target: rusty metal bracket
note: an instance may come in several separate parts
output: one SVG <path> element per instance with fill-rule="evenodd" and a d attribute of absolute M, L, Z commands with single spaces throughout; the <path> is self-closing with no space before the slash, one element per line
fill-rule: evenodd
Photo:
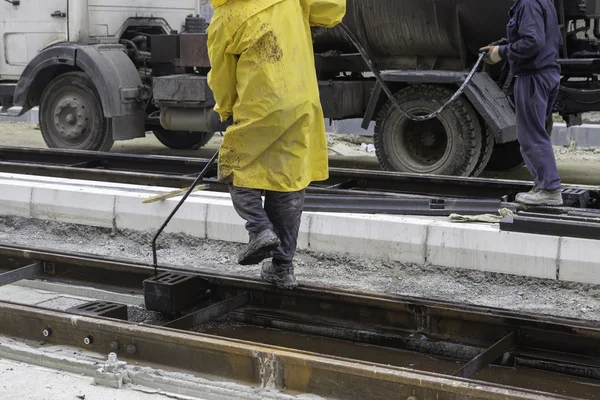
<path fill-rule="evenodd" d="M 163 325 L 165 327 L 188 330 L 216 319 L 226 314 L 249 304 L 251 300 L 251 292 L 245 292 L 241 294 L 227 299 L 175 320 Z"/>
<path fill-rule="evenodd" d="M 476 375 L 480 371 L 485 368 L 490 364 L 501 358 L 504 354 L 514 348 L 516 344 L 516 333 L 511 332 L 480 354 L 453 374 L 455 376 L 466 378 L 470 378 Z"/>
<path fill-rule="evenodd" d="M 514 207 L 504 204 L 500 200 L 490 199 L 465 199 L 414 197 L 406 198 L 400 198 L 376 196 L 356 196 L 325 195 L 307 194 L 303 211 L 375 214 L 414 215 L 448 216 L 453 213 L 465 215 L 472 215 L 492 213 L 496 214 L 501 207 L 511 208 L 516 211 Z"/>
<path fill-rule="evenodd" d="M 600 237 L 600 224 L 597 218 L 590 218 L 570 216 L 541 214 L 537 215 L 529 213 L 505 217 L 500 223 L 500 227 L 501 231 L 528 233 L 540 235 L 558 236 L 598 240 Z"/>
<path fill-rule="evenodd" d="M 37 263 L 20 268 L 0 274 L 0 286 L 2 286 L 17 282 L 18 281 L 28 279 L 32 279 L 42 274 L 43 273 L 42 264 L 40 263 Z"/>
<path fill-rule="evenodd" d="M 44 262 L 42 263 L 43 267 L 43 272 L 46 274 L 54 275 L 56 272 L 56 267 L 55 263 L 49 262 Z"/>

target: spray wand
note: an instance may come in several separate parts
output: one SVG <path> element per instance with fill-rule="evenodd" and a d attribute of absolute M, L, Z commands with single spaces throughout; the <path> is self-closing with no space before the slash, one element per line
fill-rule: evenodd
<path fill-rule="evenodd" d="M 156 276 L 158 273 L 157 240 L 174 216 L 197 186 L 201 183 L 210 169 L 217 160 L 219 155 L 219 151 L 218 149 L 208 162 L 192 184 L 187 190 L 179 202 L 168 217 L 164 222 L 155 235 L 152 241 L 153 262 L 152 266 Z M 221 132 L 224 132 L 231 123 L 232 119 L 221 123 Z"/>

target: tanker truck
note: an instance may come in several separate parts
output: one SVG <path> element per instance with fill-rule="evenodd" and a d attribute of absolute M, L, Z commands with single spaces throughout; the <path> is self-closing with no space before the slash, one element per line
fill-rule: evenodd
<path fill-rule="evenodd" d="M 108 151 L 116 140 L 130 140 L 152 131 L 165 146 L 178 149 L 194 149 L 203 146 L 219 128 L 212 111 L 214 101 L 206 79 L 210 66 L 206 49 L 207 30 L 212 14 L 208 0 L 131 0 L 125 5 L 116 0 L 6 0 L 0 4 L 0 112 L 19 115 L 39 106 L 41 132 L 48 147 Z M 432 121 L 412 122 L 391 103 L 355 46 L 341 29 L 313 29 L 315 63 L 325 117 L 333 120 L 362 119 L 364 128 L 375 121 L 374 141 L 378 160 L 383 169 L 410 173 L 477 176 L 486 168 L 499 170 L 511 168 L 522 163 L 516 136 L 512 86 L 514 80 L 505 64 L 483 67 L 476 72 L 463 94 Z M 348 0 L 344 22 L 357 38 L 398 101 L 410 114 L 423 115 L 436 110 L 453 95 L 477 60 L 479 48 L 504 37 L 511 0 Z M 600 110 L 600 86 L 597 79 L 600 66 L 600 0 L 555 0 L 563 39 L 559 60 L 563 77 L 555 108 L 569 126 L 581 124 L 581 113 Z"/>

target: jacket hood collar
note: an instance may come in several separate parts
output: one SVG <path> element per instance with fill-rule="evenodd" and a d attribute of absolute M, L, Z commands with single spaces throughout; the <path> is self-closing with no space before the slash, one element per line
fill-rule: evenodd
<path fill-rule="evenodd" d="M 210 0 L 213 7 L 214 8 L 220 7 L 221 6 L 225 4 L 228 0 Z"/>

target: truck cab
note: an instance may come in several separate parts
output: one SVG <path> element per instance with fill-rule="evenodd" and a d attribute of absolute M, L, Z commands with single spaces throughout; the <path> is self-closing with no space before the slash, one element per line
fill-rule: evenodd
<path fill-rule="evenodd" d="M 68 0 L 46 0 L 42 2 L 30 0 L 22 0 L 18 2 L 1 2 L 0 7 L 0 31 L 4 33 L 0 42 L 0 54 L 4 55 L 0 59 L 0 79 L 4 81 L 17 81 L 30 61 L 43 49 L 57 43 L 67 42 L 69 36 L 67 14 Z"/>
<path fill-rule="evenodd" d="M 40 106 L 40 126 L 46 142 L 50 147 L 108 151 L 115 140 L 125 140 L 144 136 L 147 129 L 155 132 L 158 139 L 175 148 L 193 148 L 204 144 L 212 135 L 204 133 L 183 132 L 167 133 L 160 125 L 146 118 L 153 110 L 148 111 L 151 94 L 151 71 L 143 68 L 150 58 L 148 38 L 152 35 L 167 35 L 185 30 L 186 19 L 191 16 L 198 20 L 213 16 L 209 0 L 131 0 L 125 8 L 120 0 L 13 0 L 0 2 L 0 114 L 19 116 L 36 106 Z"/>
<path fill-rule="evenodd" d="M 159 32 L 168 33 L 174 30 L 181 30 L 187 16 L 200 14 L 209 20 L 213 13 L 208 0 L 169 0 L 129 1 L 127 7 L 123 7 L 123 2 L 116 0 L 11 0 L 0 3 L 0 31 L 3 35 L 0 45 L 0 81 L 17 81 L 29 63 L 43 50 L 55 44 L 68 42 L 81 44 L 118 43 L 128 27 L 136 26 L 144 28 L 156 27 Z"/>

